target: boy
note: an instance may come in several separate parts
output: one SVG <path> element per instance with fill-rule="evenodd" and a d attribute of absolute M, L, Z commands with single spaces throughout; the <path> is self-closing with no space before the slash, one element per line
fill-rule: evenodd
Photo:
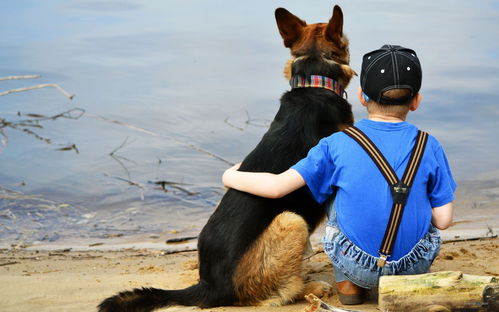
<path fill-rule="evenodd" d="M 340 301 L 344 304 L 359 304 L 363 301 L 362 290 L 377 287 L 380 275 L 427 273 L 439 250 L 440 242 L 438 229 L 446 229 L 452 223 L 452 203 L 456 186 L 444 152 L 439 142 L 433 136 L 428 136 L 425 145 L 415 144 L 419 129 L 405 121 L 408 112 L 417 110 L 422 98 L 420 92 L 422 74 L 419 61 L 414 51 L 400 46 L 385 45 L 379 49 L 364 55 L 361 73 L 361 86 L 358 93 L 360 101 L 368 110 L 368 118 L 355 123 L 355 127 L 368 137 L 382 154 L 397 177 L 406 177 L 405 169 L 410 166 L 414 178 L 410 184 L 389 184 L 383 170 L 366 151 L 346 130 L 323 139 L 309 152 L 308 156 L 286 171 L 280 174 L 240 172 L 237 165 L 227 170 L 222 178 L 225 186 L 268 198 L 279 198 L 303 186 L 307 185 L 315 200 L 322 203 L 335 194 L 335 203 L 329 209 L 326 233 L 323 239 L 324 249 L 333 263 Z M 382 252 L 380 245 L 385 244 L 385 233 L 392 224 L 391 213 L 397 203 L 403 203 L 398 229 L 391 233 L 393 246 L 389 248 L 389 252 Z M 420 163 L 413 165 L 412 158 L 413 147 L 417 145 L 422 156 Z M 406 197 L 398 197 L 402 192 Z"/>

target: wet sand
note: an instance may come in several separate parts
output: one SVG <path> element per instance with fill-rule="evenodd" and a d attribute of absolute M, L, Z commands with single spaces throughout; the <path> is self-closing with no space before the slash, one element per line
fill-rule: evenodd
<path fill-rule="evenodd" d="M 197 264 L 197 253 L 193 251 L 170 253 L 160 250 L 147 249 L 95 250 L 78 251 L 70 250 L 34 250 L 22 249 L 0 249 L 0 309 L 7 312 L 30 311 L 96 311 L 95 307 L 103 299 L 118 291 L 135 287 L 146 286 L 174 289 L 186 287 L 196 282 L 198 277 Z M 432 271 L 455 270 L 470 274 L 499 276 L 499 259 L 497 255 L 499 244 L 499 238 L 490 238 L 477 240 L 444 243 L 440 254 L 432 267 Z M 319 243 L 315 240 L 312 247 L 317 254 L 305 261 L 304 270 L 307 279 L 322 280 L 333 283 L 332 267 L 322 250 Z M 276 311 L 303 311 L 307 304 L 302 301 L 283 307 L 222 307 L 203 310 L 216 312 L 257 311 L 265 312 Z M 376 311 L 376 301 L 372 299 L 366 304 L 350 307 L 360 311 Z M 201 311 L 196 307 L 182 307 L 174 306 L 159 311 Z M 334 306 L 341 306 L 334 291 L 325 301 Z"/>

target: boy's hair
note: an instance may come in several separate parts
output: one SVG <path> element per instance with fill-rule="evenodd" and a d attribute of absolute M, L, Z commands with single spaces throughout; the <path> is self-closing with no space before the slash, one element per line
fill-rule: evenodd
<path fill-rule="evenodd" d="M 390 104 L 392 105 L 383 104 L 379 103 L 372 99 L 367 100 L 367 108 L 369 113 L 379 113 L 385 115 L 389 115 L 398 117 L 405 118 L 409 111 L 409 104 L 412 98 L 407 101 L 407 102 L 396 105 Z M 406 98 L 411 95 L 411 90 L 407 89 L 393 89 L 383 92 L 383 97 L 396 100 Z"/>

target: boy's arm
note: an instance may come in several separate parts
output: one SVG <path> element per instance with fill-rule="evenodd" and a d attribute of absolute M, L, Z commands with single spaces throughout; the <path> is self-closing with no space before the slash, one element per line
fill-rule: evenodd
<path fill-rule="evenodd" d="M 269 198 L 280 198 L 305 185 L 305 181 L 301 175 L 294 169 L 290 169 L 280 174 L 275 174 L 263 172 L 247 172 L 237 171 L 240 164 L 238 164 L 224 171 L 222 180 L 224 185 L 227 187 L 259 196 Z"/>
<path fill-rule="evenodd" d="M 452 224 L 453 214 L 453 203 L 451 202 L 449 203 L 439 207 L 434 207 L 432 210 L 432 222 L 434 226 L 441 230 L 445 230 L 446 229 Z"/>

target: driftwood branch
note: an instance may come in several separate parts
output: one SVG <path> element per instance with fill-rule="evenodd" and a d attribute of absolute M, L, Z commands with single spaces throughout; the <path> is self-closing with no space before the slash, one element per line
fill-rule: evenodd
<path fill-rule="evenodd" d="M 383 311 L 412 311 L 416 312 L 437 311 L 464 311 L 464 309 L 484 304 L 483 299 L 483 293 L 485 288 L 490 285 L 497 285 L 497 278 L 490 276 L 481 276 L 464 274 L 457 271 L 444 271 L 432 273 L 415 275 L 383 276 L 380 279 L 379 290 L 379 308 Z"/>
<path fill-rule="evenodd" d="M 41 85 L 36 85 L 34 86 L 21 88 L 13 89 L 2 92 L 0 92 L 0 96 L 2 96 L 14 93 L 27 91 L 35 89 L 39 89 L 49 87 L 53 87 L 60 91 L 60 92 L 71 100 L 73 99 L 75 95 L 69 93 L 57 84 L 39 84 Z"/>
<path fill-rule="evenodd" d="M 18 75 L 14 76 L 0 77 L 0 81 L 8 80 L 12 80 L 29 79 L 34 79 L 39 78 L 42 76 L 40 75 Z"/>

